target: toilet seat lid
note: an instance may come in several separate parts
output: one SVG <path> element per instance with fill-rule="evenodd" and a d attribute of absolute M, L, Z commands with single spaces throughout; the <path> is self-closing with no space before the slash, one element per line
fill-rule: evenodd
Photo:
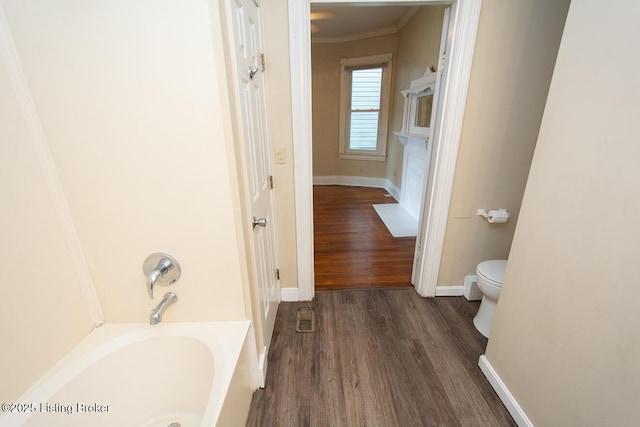
<path fill-rule="evenodd" d="M 480 274 L 490 281 L 496 284 L 502 285 L 506 268 L 507 262 L 506 260 L 490 260 L 479 263 L 477 267 L 477 273 Z"/>

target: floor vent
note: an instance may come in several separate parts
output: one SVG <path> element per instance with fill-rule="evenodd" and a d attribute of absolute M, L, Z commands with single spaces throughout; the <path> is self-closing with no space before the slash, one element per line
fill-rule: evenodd
<path fill-rule="evenodd" d="M 315 332 L 316 327 L 315 320 L 315 313 L 313 308 L 309 307 L 302 307 L 298 308 L 296 318 L 296 332 L 304 333 L 307 332 Z"/>

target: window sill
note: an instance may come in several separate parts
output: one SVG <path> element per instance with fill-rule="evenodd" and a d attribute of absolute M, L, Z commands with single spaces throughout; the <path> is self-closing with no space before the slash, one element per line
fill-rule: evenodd
<path fill-rule="evenodd" d="M 352 154 L 340 153 L 339 155 L 340 159 L 347 160 L 360 160 L 375 161 L 379 161 L 383 162 L 386 161 L 386 155 L 374 154 Z"/>

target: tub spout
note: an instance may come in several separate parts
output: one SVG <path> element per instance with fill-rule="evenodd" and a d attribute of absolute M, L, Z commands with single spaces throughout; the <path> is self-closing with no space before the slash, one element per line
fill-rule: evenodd
<path fill-rule="evenodd" d="M 150 320 L 150 325 L 156 325 L 162 321 L 162 316 L 169 306 L 177 302 L 177 297 L 175 293 L 171 292 L 166 292 L 161 302 L 151 311 Z"/>

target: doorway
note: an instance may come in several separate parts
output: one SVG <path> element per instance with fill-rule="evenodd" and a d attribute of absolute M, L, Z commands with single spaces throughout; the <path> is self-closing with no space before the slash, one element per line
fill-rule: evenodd
<path fill-rule="evenodd" d="M 313 4 L 311 8 L 312 37 L 311 51 L 312 77 L 314 213 L 314 275 L 316 290 L 410 287 L 425 173 L 428 168 L 427 135 L 419 135 L 416 127 L 408 141 L 409 128 L 404 117 L 410 95 L 405 91 L 423 80 L 427 70 L 439 68 L 440 57 L 445 53 L 440 39 L 446 40 L 445 6 L 351 6 Z M 433 99 L 435 85 L 423 88 Z M 436 73 L 429 72 L 429 76 L 436 82 Z"/>
<path fill-rule="evenodd" d="M 423 296 L 435 296 L 439 267 L 460 135 L 481 4 L 481 0 L 458 0 L 451 3 L 451 16 L 449 36 L 450 47 L 449 66 L 444 68 L 441 125 L 433 136 L 433 166 L 429 174 L 425 188 L 429 196 L 425 198 L 421 226 L 418 233 L 418 245 L 419 253 L 414 279 L 415 290 Z M 312 148 L 310 30 L 309 14 L 311 0 L 303 2 L 289 1 L 289 9 L 293 118 L 295 198 L 296 208 L 296 238 L 298 257 L 299 300 L 312 300 L 315 291 L 313 257 Z M 440 2 L 425 1 L 412 3 L 416 5 L 428 5 Z"/>

